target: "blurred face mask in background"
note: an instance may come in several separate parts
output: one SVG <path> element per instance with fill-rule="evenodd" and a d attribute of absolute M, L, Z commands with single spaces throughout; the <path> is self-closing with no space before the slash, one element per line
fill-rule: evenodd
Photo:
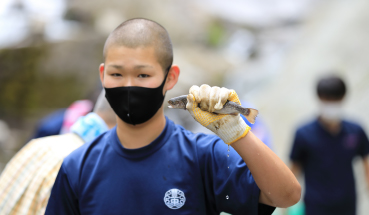
<path fill-rule="evenodd" d="M 343 113 L 342 106 L 342 102 L 340 101 L 320 101 L 320 116 L 322 120 L 329 122 L 340 122 L 342 118 Z"/>

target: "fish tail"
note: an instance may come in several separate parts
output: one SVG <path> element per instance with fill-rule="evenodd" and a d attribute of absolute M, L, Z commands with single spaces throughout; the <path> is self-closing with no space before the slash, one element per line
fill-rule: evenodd
<path fill-rule="evenodd" d="M 244 108 L 244 110 L 240 113 L 245 116 L 248 121 L 252 124 L 256 123 L 255 122 L 255 120 L 259 112 L 258 110 L 250 108 Z"/>

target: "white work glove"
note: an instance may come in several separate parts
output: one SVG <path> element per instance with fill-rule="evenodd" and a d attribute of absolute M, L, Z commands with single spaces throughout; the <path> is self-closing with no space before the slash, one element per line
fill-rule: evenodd
<path fill-rule="evenodd" d="M 187 103 L 186 108 L 190 113 L 195 120 L 205 127 L 212 131 L 220 137 L 225 143 L 229 145 L 235 142 L 245 136 L 249 132 L 250 128 L 244 121 L 239 114 L 235 115 L 229 115 L 212 113 L 213 111 L 222 109 L 227 100 L 234 102 L 240 105 L 241 104 L 237 95 L 235 91 L 224 88 L 214 87 L 204 84 L 199 87 L 194 85 L 190 88 L 189 93 L 187 97 Z"/>

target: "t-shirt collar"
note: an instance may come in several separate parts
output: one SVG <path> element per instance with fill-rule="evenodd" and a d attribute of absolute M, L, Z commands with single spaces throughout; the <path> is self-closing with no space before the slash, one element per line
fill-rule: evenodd
<path fill-rule="evenodd" d="M 335 135 L 331 134 L 322 124 L 319 119 L 319 117 L 317 117 L 315 121 L 315 123 L 316 127 L 317 127 L 323 132 L 328 135 L 332 137 L 337 137 L 341 135 L 344 131 L 344 122 L 345 121 L 341 120 L 341 127 L 339 132 Z"/>
<path fill-rule="evenodd" d="M 159 149 L 166 143 L 170 136 L 172 132 L 170 131 L 173 129 L 174 123 L 171 121 L 166 117 L 166 123 L 164 128 L 160 135 L 152 142 L 148 145 L 137 149 L 130 149 L 124 148 L 119 139 L 117 135 L 116 127 L 113 128 L 109 133 L 109 143 L 114 149 L 118 154 L 124 157 L 132 159 L 137 159 L 141 158 L 146 157 L 153 153 Z"/>

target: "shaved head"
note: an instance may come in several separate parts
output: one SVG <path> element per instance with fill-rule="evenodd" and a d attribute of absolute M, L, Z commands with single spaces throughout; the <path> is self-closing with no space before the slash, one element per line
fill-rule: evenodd
<path fill-rule="evenodd" d="M 105 43 L 104 50 L 104 60 L 110 48 L 116 46 L 123 46 L 129 48 L 139 48 L 154 47 L 157 59 L 163 70 L 164 71 L 168 70 L 172 64 L 173 60 L 173 55 L 172 44 L 168 33 L 164 27 L 157 23 L 147 19 L 140 18 L 136 19 L 131 19 L 126 21 L 122 23 L 110 34 Z"/>

